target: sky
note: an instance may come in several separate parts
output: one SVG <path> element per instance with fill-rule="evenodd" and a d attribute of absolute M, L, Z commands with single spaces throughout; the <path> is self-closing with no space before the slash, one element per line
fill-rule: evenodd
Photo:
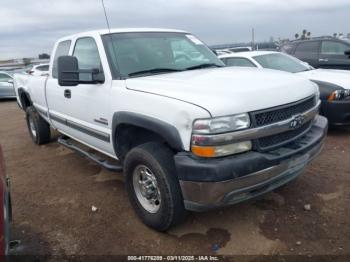
<path fill-rule="evenodd" d="M 300 32 L 304 29 L 309 30 L 313 36 L 326 35 L 331 35 L 335 32 L 340 33 L 350 33 L 349 21 L 350 7 L 350 0 L 216 0 L 104 0 L 110 25 L 115 28 L 136 27 L 149 27 L 182 29 L 191 32 L 209 45 L 251 41 L 251 28 L 255 28 L 255 37 L 257 41 L 268 41 L 272 35 L 273 39 L 283 38 L 294 38 L 295 33 Z M 56 39 L 74 33 L 96 29 L 106 28 L 106 22 L 100 0 L 1 0 L 0 15 L 0 59 L 28 57 L 37 57 L 39 53 L 50 53 Z"/>

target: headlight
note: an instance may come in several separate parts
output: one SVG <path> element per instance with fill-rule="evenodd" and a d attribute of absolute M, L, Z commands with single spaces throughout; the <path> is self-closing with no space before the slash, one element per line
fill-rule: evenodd
<path fill-rule="evenodd" d="M 193 125 L 193 133 L 198 134 L 215 134 L 228 132 L 242 129 L 247 128 L 250 126 L 250 119 L 248 114 L 246 113 L 242 113 L 244 114 L 239 114 L 230 116 L 220 117 L 208 119 L 200 119 L 195 121 Z"/>
<path fill-rule="evenodd" d="M 338 90 L 334 91 L 329 95 L 328 100 L 329 101 L 335 101 L 348 99 L 350 96 L 350 90 L 344 89 L 342 90 Z"/>
<path fill-rule="evenodd" d="M 193 122 L 193 132 L 191 142 L 191 150 L 193 154 L 202 157 L 220 157 L 239 153 L 251 150 L 252 146 L 251 141 L 243 141 L 237 142 L 233 141 L 232 136 L 230 133 L 241 129 L 249 128 L 250 124 L 250 119 L 247 113 L 208 119 L 200 119 Z"/>

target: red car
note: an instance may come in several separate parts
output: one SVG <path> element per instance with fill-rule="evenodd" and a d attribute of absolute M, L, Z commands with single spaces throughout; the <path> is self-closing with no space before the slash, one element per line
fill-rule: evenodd
<path fill-rule="evenodd" d="M 10 193 L 10 186 L 9 179 L 6 175 L 5 170 L 4 159 L 1 146 L 0 147 L 0 203 L 2 203 L 3 208 L 0 208 L 0 261 L 4 261 L 4 255 L 7 255 L 9 250 L 10 232 L 10 222 L 12 218 L 11 202 Z"/>

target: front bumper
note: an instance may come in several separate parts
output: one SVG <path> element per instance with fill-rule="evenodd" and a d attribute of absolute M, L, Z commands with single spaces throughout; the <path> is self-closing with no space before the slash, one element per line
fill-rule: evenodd
<path fill-rule="evenodd" d="M 300 174 L 309 162 L 321 151 L 327 131 L 328 123 L 326 118 L 317 116 L 313 126 L 307 134 L 288 145 L 279 148 L 265 153 L 254 152 L 254 151 L 234 156 L 217 159 L 195 159 L 190 154 L 180 153 L 175 156 L 175 162 L 186 209 L 194 211 L 200 211 L 236 203 L 249 199 L 270 191 L 292 180 Z"/>
<path fill-rule="evenodd" d="M 321 109 L 321 113 L 328 119 L 329 123 L 329 125 L 336 126 L 350 126 L 350 98 L 349 100 L 337 101 L 322 101 Z"/>

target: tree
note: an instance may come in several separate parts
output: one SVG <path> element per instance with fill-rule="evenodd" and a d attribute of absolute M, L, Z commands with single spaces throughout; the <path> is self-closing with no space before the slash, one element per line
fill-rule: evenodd
<path fill-rule="evenodd" d="M 311 35 L 311 32 L 307 32 L 307 34 L 306 34 L 309 39 Z"/>
<path fill-rule="evenodd" d="M 43 54 L 39 54 L 38 57 L 40 59 L 50 59 L 50 55 L 46 53 L 41 53 Z"/>
<path fill-rule="evenodd" d="M 298 39 L 299 38 L 299 34 L 297 32 L 295 35 L 295 39 Z"/>
<path fill-rule="evenodd" d="M 23 58 L 23 62 L 26 67 L 27 65 L 31 64 L 31 59 L 29 58 Z"/>

